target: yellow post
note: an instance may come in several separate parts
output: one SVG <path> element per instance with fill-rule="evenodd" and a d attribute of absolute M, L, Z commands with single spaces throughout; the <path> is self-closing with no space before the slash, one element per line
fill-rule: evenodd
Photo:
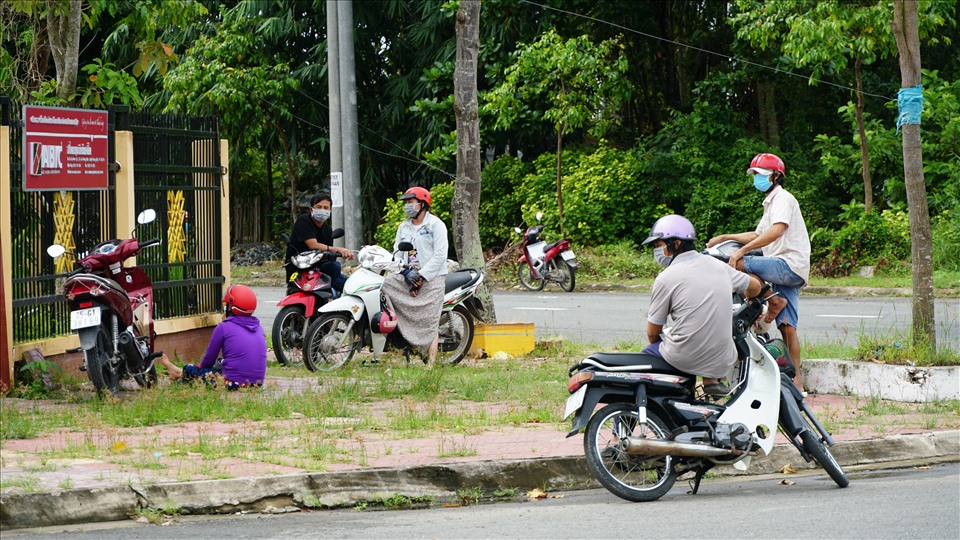
<path fill-rule="evenodd" d="M 220 164 L 224 173 L 222 179 L 222 189 L 220 202 L 221 208 L 221 251 L 222 271 L 225 278 L 224 291 L 231 283 L 230 242 L 230 234 L 229 173 L 229 145 L 226 139 L 219 140 L 220 148 Z"/>
<path fill-rule="evenodd" d="M 115 132 L 115 152 L 116 160 L 120 166 L 120 170 L 116 172 L 115 179 L 116 229 L 117 238 L 129 238 L 131 233 L 137 225 L 136 219 L 137 211 L 135 207 L 134 152 L 134 140 L 132 131 L 119 131 Z M 136 258 L 130 258 L 125 262 L 125 266 L 131 267 L 136 265 Z"/>
<path fill-rule="evenodd" d="M 0 350 L 4 362 L 0 363 L 7 371 L 1 379 L 13 384 L 14 378 L 13 343 L 13 321 L 12 302 L 13 298 L 12 277 L 12 243 L 11 192 L 10 147 L 10 126 L 0 126 L 0 260 L 2 264 L 0 271 L 0 280 L 2 280 L 3 304 L 0 308 L 6 315 L 3 319 L 6 340 L 4 350 Z"/>

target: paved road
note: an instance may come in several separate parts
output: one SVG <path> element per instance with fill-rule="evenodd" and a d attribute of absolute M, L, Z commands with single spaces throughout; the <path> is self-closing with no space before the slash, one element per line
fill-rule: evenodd
<path fill-rule="evenodd" d="M 663 499 L 653 503 L 628 503 L 602 490 L 552 493 L 557 496 L 529 502 L 406 511 L 360 512 L 353 510 L 322 511 L 275 516 L 261 515 L 181 518 L 180 522 L 166 527 L 125 522 L 74 527 L 64 532 L 65 527 L 49 528 L 44 533 L 4 532 L 4 538 L 135 538 L 252 538 L 692 538 L 729 539 L 756 538 L 891 538 L 960 539 L 960 465 L 953 463 L 930 467 L 852 472 L 850 488 L 840 489 L 823 473 L 793 477 L 794 485 L 782 485 L 783 475 L 705 480 L 698 495 L 688 495 L 686 482 L 679 482 Z"/>
<path fill-rule="evenodd" d="M 499 322 L 534 322 L 537 339 L 553 336 L 562 336 L 603 347 L 610 347 L 622 342 L 631 342 L 644 338 L 646 315 L 650 300 L 649 293 L 603 292 L 552 292 L 496 291 L 494 297 Z M 801 300 L 800 340 L 817 343 L 835 343 L 856 347 L 861 333 L 877 337 L 889 337 L 891 341 L 903 340 L 911 326 L 911 302 L 909 298 L 891 297 L 860 297 L 804 296 Z M 960 299 L 937 299 L 935 305 L 939 345 L 960 349 Z M 260 301 L 257 312 L 268 332 L 279 309 L 275 304 L 284 296 L 282 288 L 254 288 Z"/>

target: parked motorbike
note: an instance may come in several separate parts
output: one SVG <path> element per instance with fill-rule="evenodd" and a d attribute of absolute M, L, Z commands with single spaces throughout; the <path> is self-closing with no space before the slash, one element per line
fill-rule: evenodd
<path fill-rule="evenodd" d="M 150 386 L 157 378 L 154 362 L 163 352 L 154 350 L 155 340 L 153 317 L 153 289 L 151 280 L 143 270 L 137 266 L 123 267 L 124 261 L 139 254 L 145 248 L 160 244 L 159 238 L 142 242 L 135 237 L 136 227 L 128 239 L 115 239 L 102 242 L 77 260 L 78 269 L 68 275 L 64 283 L 64 294 L 71 308 L 70 329 L 79 333 L 80 347 L 84 354 L 84 369 L 99 394 L 106 390 L 114 394 L 118 393 L 120 380 L 132 377 L 141 387 Z M 156 211 L 149 209 L 137 215 L 138 227 L 156 220 Z M 56 259 L 67 251 L 62 245 L 54 244 L 47 249 L 48 254 Z"/>
<path fill-rule="evenodd" d="M 585 428 L 584 450 L 588 467 L 595 478 L 612 493 L 628 501 L 641 502 L 656 500 L 668 492 L 680 475 L 693 472 L 692 494 L 696 494 L 703 476 L 716 465 L 728 464 L 745 471 L 754 455 L 768 455 L 773 448 L 777 425 L 807 462 L 814 460 L 822 466 L 839 487 L 846 487 L 850 481 L 828 449 L 834 442 L 804 401 L 803 396 L 792 382 L 795 372 L 790 360 L 778 364 L 763 337 L 749 331 L 760 315 L 767 300 L 754 298 L 741 303 L 733 311 L 734 337 L 739 359 L 736 367 L 737 377 L 731 377 L 732 390 L 724 403 L 709 401 L 695 391 L 696 377 L 678 370 L 659 357 L 635 353 L 594 353 L 570 368 L 565 418 L 573 413 L 571 437 Z M 770 286 L 763 286 L 760 296 L 765 296 Z M 594 413 L 599 402 L 607 404 Z"/>
<path fill-rule="evenodd" d="M 291 264 L 299 270 L 292 275 L 289 283 L 287 295 L 276 304 L 282 307 L 275 319 L 272 329 L 272 345 L 278 362 L 283 365 L 298 366 L 303 364 L 302 344 L 308 325 L 320 316 L 318 308 L 335 297 L 336 293 L 332 286 L 331 278 L 319 270 L 320 265 L 337 260 L 339 254 L 331 251 L 309 250 L 290 257 Z M 344 230 L 339 228 L 333 231 L 333 239 L 344 237 Z M 288 239 L 284 238 L 285 242 L 289 243 Z"/>
<path fill-rule="evenodd" d="M 357 255 L 360 268 L 353 272 L 346 282 L 343 296 L 320 307 L 321 316 L 309 325 L 304 342 L 304 362 L 311 371 L 337 369 L 347 362 L 363 347 L 370 347 L 376 360 L 388 348 L 405 352 L 409 361 L 410 348 L 397 329 L 397 322 L 382 293 L 381 288 L 387 274 L 401 272 L 406 267 L 394 255 L 380 246 L 364 246 Z M 463 269 L 446 275 L 442 313 L 439 322 L 439 340 L 437 364 L 457 364 L 465 357 L 473 340 L 475 319 L 481 317 L 480 302 L 474 295 L 485 276 L 478 269 Z M 397 253 L 414 249 L 411 243 L 402 242 Z"/>
<path fill-rule="evenodd" d="M 549 244 L 540 236 L 544 227 L 538 223 L 542 217 L 542 213 L 538 212 L 536 216 L 538 224 L 527 228 L 524 233 L 519 226 L 514 229 L 518 234 L 523 234 L 523 253 L 518 261 L 517 274 L 520 284 L 528 290 L 539 291 L 543 289 L 547 281 L 557 282 L 564 291 L 571 292 L 575 286 L 575 271 L 580 266 L 574 253 L 570 248 L 570 240 L 564 239 Z"/>

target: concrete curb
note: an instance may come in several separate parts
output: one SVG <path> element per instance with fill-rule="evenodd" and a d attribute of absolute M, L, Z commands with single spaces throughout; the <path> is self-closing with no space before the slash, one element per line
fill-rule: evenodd
<path fill-rule="evenodd" d="M 0 528 L 6 530 L 126 519 L 142 508 L 177 509 L 184 514 L 221 514 L 245 511 L 280 512 L 308 508 L 328 508 L 349 507 L 364 502 L 375 503 L 397 494 L 412 498 L 429 498 L 435 502 L 459 500 L 458 490 L 481 489 L 486 499 L 499 488 L 515 488 L 523 491 L 545 486 L 551 490 L 574 490 L 600 487 L 589 474 L 582 456 L 558 458 L 476 462 L 403 468 L 302 474 L 92 489 L 79 489 L 48 493 L 12 494 L 0 497 Z M 839 442 L 832 448 L 833 456 L 845 467 L 911 461 L 915 462 L 960 461 L 960 430 L 915 435 L 896 436 L 883 439 Z M 799 470 L 817 468 L 804 462 L 791 445 L 778 445 L 768 457 L 754 460 L 747 472 L 736 471 L 731 467 L 719 467 L 720 474 L 753 475 L 775 473 L 788 464 Z"/>
<path fill-rule="evenodd" d="M 808 390 L 821 394 L 869 396 L 887 400 L 920 403 L 942 400 L 960 400 L 960 366 L 919 367 L 900 365 L 891 365 L 860 361 L 849 361 L 833 359 L 805 359 L 801 367 L 804 383 Z"/>

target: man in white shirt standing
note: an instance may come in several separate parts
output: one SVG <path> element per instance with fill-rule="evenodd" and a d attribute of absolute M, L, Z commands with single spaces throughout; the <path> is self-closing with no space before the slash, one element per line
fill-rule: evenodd
<path fill-rule="evenodd" d="M 785 165 L 777 155 L 764 153 L 754 157 L 746 173 L 752 176 L 755 188 L 764 193 L 763 214 L 756 230 L 737 234 L 725 234 L 714 237 L 707 243 L 709 247 L 728 240 L 735 240 L 745 245 L 728 259 L 730 266 L 754 275 L 772 284 L 774 290 L 781 298 L 772 298 L 765 322 L 772 322 L 775 318 L 797 372 L 794 382 L 802 392 L 803 386 L 800 377 L 800 345 L 797 332 L 799 295 L 800 289 L 808 284 L 810 264 L 810 245 L 809 236 L 796 198 L 782 187 L 785 177 Z M 758 248 L 762 249 L 763 256 L 744 256 L 748 252 Z"/>

